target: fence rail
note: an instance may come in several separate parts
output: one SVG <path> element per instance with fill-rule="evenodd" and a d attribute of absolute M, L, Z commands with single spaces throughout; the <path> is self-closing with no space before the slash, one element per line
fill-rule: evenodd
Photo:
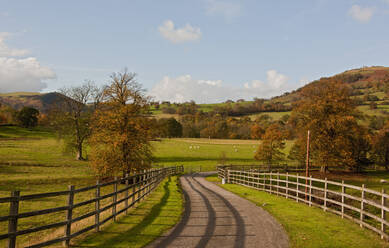
<path fill-rule="evenodd" d="M 362 227 L 369 229 L 379 234 L 381 238 L 389 241 L 389 235 L 387 228 L 389 225 L 386 214 L 389 210 L 387 203 L 389 196 L 384 189 L 380 192 L 366 188 L 364 184 L 362 187 L 352 185 L 328 180 L 302 176 L 298 174 L 281 173 L 267 172 L 269 173 L 258 172 L 254 170 L 234 170 L 227 167 L 218 166 L 218 176 L 225 179 L 227 183 L 237 184 L 296 200 L 296 201 L 321 208 L 325 211 L 331 212 L 354 221 Z"/>
<path fill-rule="evenodd" d="M 297 166 L 290 166 L 287 164 L 280 165 L 280 164 L 270 166 L 264 165 L 244 165 L 232 164 L 230 165 L 220 165 L 216 166 L 216 169 L 220 168 L 233 170 L 253 170 L 257 172 L 285 172 L 293 172 L 297 173 L 301 172 L 302 173 L 306 171 L 305 167 Z M 316 171 L 320 171 L 320 167 L 315 166 L 311 166 L 310 169 L 311 172 Z"/>
<path fill-rule="evenodd" d="M 101 183 L 97 181 L 96 185 L 76 189 L 74 186 L 69 186 L 69 190 L 28 195 L 20 195 L 20 191 L 12 191 L 10 197 L 0 198 L 0 203 L 4 203 L 9 204 L 9 215 L 5 216 L 0 216 L 0 222 L 8 222 L 8 233 L 0 234 L 0 240 L 8 239 L 8 248 L 15 248 L 17 244 L 17 237 L 19 236 L 55 228 L 64 227 L 64 233 L 62 236 L 28 246 L 26 247 L 36 248 L 51 245 L 63 241 L 65 246 L 69 246 L 71 239 L 91 230 L 99 231 L 100 226 L 112 219 L 116 221 L 116 216 L 126 211 L 131 207 L 142 199 L 158 186 L 159 183 L 167 176 L 183 172 L 183 166 L 169 167 L 165 168 L 148 170 L 142 173 L 131 175 L 126 175 L 125 177 L 108 182 Z M 67 197 L 67 205 L 34 211 L 19 213 L 20 202 L 28 200 L 36 200 L 49 197 L 55 197 L 58 196 L 63 196 Z M 21 230 L 18 229 L 18 221 L 23 218 L 46 215 L 46 214 L 63 212 L 66 211 L 66 218 L 57 222 Z M 95 197 L 85 201 L 75 203 L 74 198 L 79 193 L 91 190 L 95 190 Z M 72 228 L 75 223 L 94 216 L 94 224 L 82 228 L 74 232 Z M 73 217 L 74 210 L 80 207 L 95 203 L 94 211 L 83 213 L 79 216 Z M 113 191 L 107 194 L 101 195 L 101 187 L 113 185 Z M 104 206 L 101 204 L 102 200 L 112 198 L 112 202 Z M 111 214 L 102 219 L 102 213 L 111 209 Z M 118 190 L 118 185 L 125 185 L 123 189 Z"/>

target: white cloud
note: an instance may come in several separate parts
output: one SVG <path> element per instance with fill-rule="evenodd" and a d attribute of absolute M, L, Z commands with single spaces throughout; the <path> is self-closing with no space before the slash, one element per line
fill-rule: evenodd
<path fill-rule="evenodd" d="M 7 32 L 0 32 L 0 57 L 7 57 L 9 56 L 14 57 L 18 57 L 27 55 L 29 52 L 28 50 L 22 49 L 12 49 L 8 47 L 5 43 L 5 40 L 11 36 L 11 34 Z"/>
<path fill-rule="evenodd" d="M 274 70 L 267 71 L 267 79 L 265 83 L 259 80 L 254 80 L 248 83 L 246 83 L 241 87 L 236 88 L 227 86 L 224 86 L 221 80 L 198 80 L 189 75 L 180 76 L 176 78 L 173 78 L 166 76 L 150 90 L 150 95 L 159 101 L 166 100 L 173 102 L 183 102 L 193 100 L 199 103 L 223 102 L 229 99 L 235 100 L 243 98 L 249 100 L 255 97 L 269 97 L 281 94 L 289 89 L 289 85 L 287 83 L 288 79 L 285 75 L 281 74 Z"/>
<path fill-rule="evenodd" d="M 365 22 L 363 23 L 369 22 L 373 15 L 375 11 L 375 8 L 369 7 L 362 7 L 358 5 L 353 5 L 350 9 L 348 13 L 352 18 L 360 22 Z"/>
<path fill-rule="evenodd" d="M 206 0 L 206 13 L 209 15 L 219 15 L 223 16 L 227 18 L 230 18 L 238 16 L 241 14 L 242 8 L 240 4 L 236 2 L 227 1 L 221 0 Z"/>
<path fill-rule="evenodd" d="M 31 57 L 22 59 L 0 57 L 0 92 L 28 91 L 39 91 L 47 87 L 46 83 L 42 81 L 46 79 L 51 79 L 55 78 L 55 73 L 48 68 L 40 65 L 36 58 Z"/>
<path fill-rule="evenodd" d="M 268 91 L 277 91 L 285 87 L 287 83 L 288 79 L 285 75 L 281 74 L 280 74 L 275 70 L 270 70 L 268 71 L 267 72 L 267 82 L 265 83 L 259 80 L 254 80 L 250 83 L 246 83 L 244 84 L 245 88 L 250 89 L 260 89 Z"/>
<path fill-rule="evenodd" d="M 44 80 L 48 79 L 52 79 L 56 77 L 55 73 L 47 67 L 42 67 L 35 57 L 22 58 L 14 58 L 24 56 L 30 52 L 27 50 L 9 48 L 4 41 L 13 34 L 5 32 L 0 32 L 0 92 L 27 91 L 39 91 L 47 87 L 47 86 Z"/>
<path fill-rule="evenodd" d="M 162 25 L 158 27 L 158 29 L 161 35 L 166 39 L 174 43 L 179 43 L 191 41 L 195 41 L 200 39 L 202 35 L 200 28 L 194 27 L 193 28 L 190 24 L 186 24 L 184 27 L 180 28 L 175 28 L 174 22 L 170 20 L 166 20 Z"/>

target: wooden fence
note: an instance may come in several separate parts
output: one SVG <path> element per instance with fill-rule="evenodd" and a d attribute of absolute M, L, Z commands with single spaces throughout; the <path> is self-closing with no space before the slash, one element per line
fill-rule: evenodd
<path fill-rule="evenodd" d="M 279 173 L 269 173 L 257 172 L 254 170 L 234 170 L 220 166 L 218 169 L 218 176 L 225 179 L 227 183 L 237 184 L 296 200 L 296 201 L 321 208 L 325 211 L 331 212 L 339 215 L 343 218 L 347 218 L 356 222 L 361 226 L 369 229 L 379 234 L 382 239 L 389 240 L 387 229 L 389 225 L 386 214 L 389 210 L 386 203 L 389 196 L 384 189 L 380 192 L 366 188 L 364 184 L 360 187 L 344 183 L 344 181 L 340 182 L 318 179 L 317 178 L 301 176 L 299 174 Z"/>
<path fill-rule="evenodd" d="M 103 183 L 97 181 L 96 185 L 76 189 L 74 186 L 69 186 L 69 190 L 29 195 L 21 195 L 19 191 L 12 191 L 10 197 L 0 198 L 0 203 L 9 204 L 9 216 L 0 216 L 0 223 L 8 222 L 8 233 L 4 234 L 0 234 L 0 240 L 8 239 L 8 247 L 12 248 L 16 247 L 18 236 L 30 234 L 45 230 L 64 227 L 64 232 L 61 236 L 42 242 L 27 246 L 32 248 L 48 246 L 62 241 L 65 246 L 69 246 L 71 239 L 91 230 L 99 231 L 100 226 L 112 219 L 116 221 L 117 215 L 125 212 L 136 203 L 143 199 L 147 195 L 167 176 L 183 172 L 183 166 L 165 168 L 148 170 L 143 173 L 132 175 L 127 175 L 126 177 Z M 19 212 L 19 206 L 22 201 L 31 200 L 38 200 L 43 198 L 65 196 L 67 199 L 67 204 L 63 206 L 35 211 L 27 212 Z M 66 218 L 61 221 L 46 225 L 37 226 L 22 230 L 18 230 L 18 220 L 29 217 L 46 215 L 46 214 L 63 212 L 66 211 Z M 91 190 L 95 191 L 95 197 L 85 201 L 75 203 L 74 199 L 77 194 Z M 74 210 L 88 204 L 95 204 L 94 211 L 87 212 L 77 217 L 73 217 Z M 76 223 L 87 218 L 94 218 L 94 224 L 83 226 L 81 229 L 74 232 L 72 228 Z M 101 187 L 112 185 L 112 192 L 101 195 Z M 101 204 L 102 200 L 112 198 L 108 204 Z M 101 214 L 111 209 L 111 214 Z M 124 188 L 118 190 L 118 185 L 124 185 Z"/>
<path fill-rule="evenodd" d="M 272 165 L 271 167 L 264 165 L 244 165 L 232 164 L 230 165 L 218 165 L 217 168 L 224 168 L 224 170 L 228 169 L 233 170 L 254 170 L 258 172 L 286 172 L 301 173 L 305 172 L 305 167 L 289 166 L 291 165 L 285 164 L 279 165 L 281 164 Z M 316 171 L 320 171 L 320 167 L 314 166 L 310 166 L 310 172 Z"/>

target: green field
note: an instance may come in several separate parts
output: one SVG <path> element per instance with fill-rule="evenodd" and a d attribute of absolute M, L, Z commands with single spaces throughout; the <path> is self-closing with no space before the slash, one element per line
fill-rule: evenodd
<path fill-rule="evenodd" d="M 253 158 L 260 141 L 252 140 L 234 140 L 212 139 L 190 139 L 182 138 L 180 139 L 164 139 L 158 142 L 154 142 L 154 149 L 156 160 L 156 164 L 171 165 L 183 164 L 187 171 L 191 169 L 205 171 L 216 170 L 216 165 L 220 164 L 220 156 L 224 151 L 226 155 L 226 160 L 225 164 L 244 165 L 254 165 L 260 163 Z M 293 142 L 291 141 L 287 141 L 284 153 L 288 154 Z"/>
<path fill-rule="evenodd" d="M 305 247 L 309 248 L 334 247 L 353 247 L 357 248 L 376 247 L 389 247 L 389 243 L 382 241 L 378 235 L 368 230 L 360 228 L 357 224 L 349 220 L 343 219 L 336 215 L 324 211 L 318 208 L 312 207 L 299 203 L 297 203 L 293 200 L 274 195 L 264 192 L 238 185 L 230 184 L 218 185 L 224 188 L 251 201 L 266 210 L 282 224 L 288 234 L 290 241 L 290 246 L 293 248 Z M 212 176 L 207 179 L 214 182 L 221 181 L 215 176 Z"/>
<path fill-rule="evenodd" d="M 0 127 L 0 197 L 9 196 L 11 190 L 20 190 L 22 195 L 45 192 L 66 190 L 69 184 L 78 187 L 94 184 L 96 179 L 87 161 L 76 161 L 74 155 L 63 152 L 63 143 L 55 137 L 53 133 L 38 129 L 31 130 L 14 127 Z M 250 140 L 197 139 L 181 138 L 179 139 L 164 139 L 152 142 L 155 156 L 155 166 L 184 165 L 186 171 L 214 170 L 219 162 L 222 152 L 226 154 L 225 164 L 244 165 L 259 164 L 253 158 L 256 149 L 260 141 Z M 332 174 L 327 176 L 332 180 L 340 180 L 344 179 L 347 183 L 360 185 L 364 183 L 369 188 L 378 190 L 383 187 L 389 190 L 389 184 L 380 184 L 379 179 L 389 179 L 389 172 L 370 172 L 369 173 L 356 175 Z M 20 211 L 24 212 L 64 205 L 66 201 L 65 197 L 57 197 L 40 201 L 28 201 L 20 205 Z M 47 224 L 52 223 L 56 220 L 65 218 L 65 213 L 46 215 L 42 218 L 30 218 L 20 221 L 20 228 L 28 228 L 38 224 Z M 76 202 L 87 200 L 93 196 L 94 192 L 86 192 L 77 196 Z M 9 210 L 7 204 L 0 204 L 0 216 L 7 215 Z M 76 215 L 89 210 L 95 206 L 88 205 L 78 211 Z M 27 236 L 20 239 L 20 242 L 34 241 L 34 239 Z M 0 234 L 6 232 L 7 225 L 0 224 Z M 284 152 L 287 154 L 293 142 L 288 141 Z M 44 231 L 38 234 L 42 236 L 53 235 L 49 231 Z M 4 242 L 0 242 L 1 247 Z M 108 191 L 113 189 L 105 189 Z"/>

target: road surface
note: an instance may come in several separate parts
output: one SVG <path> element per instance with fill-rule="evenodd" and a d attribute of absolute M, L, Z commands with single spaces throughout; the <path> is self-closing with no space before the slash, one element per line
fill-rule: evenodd
<path fill-rule="evenodd" d="M 146 247 L 152 248 L 169 247 L 182 247 L 191 248 L 213 247 L 222 248 L 235 247 L 239 248 L 248 247 L 265 248 L 280 247 L 288 247 L 288 237 L 282 226 L 269 214 L 261 208 L 250 202 L 205 180 L 206 173 L 199 173 L 191 175 L 185 175 L 180 178 L 185 198 L 185 210 L 181 221 L 171 230 Z"/>

